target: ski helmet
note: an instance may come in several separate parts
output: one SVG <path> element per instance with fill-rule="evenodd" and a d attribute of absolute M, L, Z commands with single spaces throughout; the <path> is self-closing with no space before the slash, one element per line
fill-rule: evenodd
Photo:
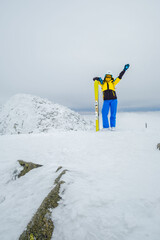
<path fill-rule="evenodd" d="M 112 78 L 112 71 L 107 71 L 106 75 L 105 73 L 105 79 L 107 75 L 110 75 Z"/>

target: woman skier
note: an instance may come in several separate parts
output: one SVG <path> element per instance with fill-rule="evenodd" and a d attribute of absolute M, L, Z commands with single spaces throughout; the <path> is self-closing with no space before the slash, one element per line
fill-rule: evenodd
<path fill-rule="evenodd" d="M 93 78 L 94 82 L 95 80 L 99 81 L 99 85 L 101 86 L 103 94 L 103 103 L 102 112 L 103 128 L 104 130 L 108 130 L 110 129 L 109 127 L 108 114 L 110 109 L 110 126 L 112 131 L 114 131 L 116 126 L 116 121 L 117 103 L 117 98 L 115 90 L 115 87 L 119 82 L 122 78 L 124 74 L 129 67 L 131 65 L 127 64 L 126 63 L 123 70 L 116 79 L 114 79 L 111 72 L 109 70 L 105 75 L 104 79 L 103 81 L 101 77 L 97 77 Z"/>

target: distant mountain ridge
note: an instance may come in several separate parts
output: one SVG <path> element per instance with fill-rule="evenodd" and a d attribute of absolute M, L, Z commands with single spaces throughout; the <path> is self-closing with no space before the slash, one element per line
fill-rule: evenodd
<path fill-rule="evenodd" d="M 79 114 L 73 111 L 66 107 L 62 106 L 58 104 L 55 104 L 50 101 L 46 99 L 40 98 L 40 97 L 27 94 L 18 94 L 10 98 L 8 102 L 2 107 L 0 114 L 0 134 L 4 135 L 5 134 L 12 134 L 33 133 L 48 132 L 52 132 L 56 130 L 75 130 L 73 131 L 81 130 L 85 131 L 86 130 L 91 130 L 94 126 L 93 122 L 89 121 L 85 119 Z"/>

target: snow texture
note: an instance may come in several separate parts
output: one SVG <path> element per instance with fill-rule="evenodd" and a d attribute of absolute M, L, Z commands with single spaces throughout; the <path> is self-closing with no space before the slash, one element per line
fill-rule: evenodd
<path fill-rule="evenodd" d="M 63 169 L 69 170 L 62 178 L 65 182 L 62 186 L 60 191 L 61 199 L 58 207 L 53 210 L 52 215 L 55 227 L 52 239 L 57 240 L 140 240 L 160 240 L 160 190 L 159 186 L 160 180 L 160 152 L 156 147 L 160 140 L 160 127 L 159 122 L 160 116 L 160 112 L 151 113 L 118 113 L 117 118 L 117 130 L 114 132 L 110 131 L 106 132 L 84 131 L 58 131 L 51 133 L 8 135 L 0 136 L 0 239 L 7 240 L 17 240 L 40 205 L 43 200 L 53 187 L 54 180 L 60 174 L 55 172 L 58 166 L 63 166 Z M 14 180 L 14 173 L 20 170 L 17 164 L 18 158 L 44 165 L 40 168 L 34 169 L 19 179 Z M 90 120 L 95 116 L 88 116 Z"/>
<path fill-rule="evenodd" d="M 35 133 L 46 132 L 50 132 L 56 130 L 86 130 L 93 129 L 94 124 L 90 121 L 87 122 L 82 116 L 66 107 L 57 104 L 53 104 L 53 103 L 45 99 L 39 97 L 26 94 L 17 94 L 10 99 L 2 108 L 0 112 L 0 135 L 9 134 Z"/>

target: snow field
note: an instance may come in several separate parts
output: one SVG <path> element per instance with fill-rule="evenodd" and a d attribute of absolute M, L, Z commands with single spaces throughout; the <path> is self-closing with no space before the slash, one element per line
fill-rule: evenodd
<path fill-rule="evenodd" d="M 160 210 L 160 203 L 159 199 L 160 191 L 156 188 L 159 181 L 159 162 L 160 158 L 156 151 L 155 144 L 153 148 L 153 139 L 149 141 L 149 137 L 145 140 L 142 134 L 138 135 L 135 143 L 135 135 L 121 133 L 126 140 L 126 142 L 123 141 L 122 136 L 117 133 L 114 136 L 111 131 L 107 137 L 113 140 L 114 144 L 106 139 L 106 133 L 101 133 L 98 140 L 98 150 L 95 147 L 93 135 L 90 139 L 90 144 L 87 145 L 88 157 L 85 150 L 81 152 L 78 162 L 82 162 L 78 167 L 77 171 L 70 173 L 70 178 L 64 177 L 65 182 L 72 182 L 68 186 L 64 186 L 65 189 L 60 206 L 53 211 L 53 218 L 55 222 L 55 231 L 53 235 L 53 239 L 86 239 L 118 239 L 159 239 L 160 232 L 158 228 L 160 220 L 159 216 Z M 106 142 L 105 151 L 104 150 L 104 142 Z M 155 151 L 155 158 L 152 157 Z M 86 161 L 89 157 L 90 161 Z"/>
<path fill-rule="evenodd" d="M 159 226 L 160 222 L 160 192 L 159 188 L 160 176 L 160 151 L 155 148 L 160 141 L 159 111 L 154 113 L 119 113 L 117 116 L 117 131 L 113 132 L 76 131 L 58 132 L 45 134 L 19 135 L 6 135 L 0 137 L 0 143 L 1 147 L 0 156 L 0 211 L 1 215 L 0 220 L 0 237 L 4 240 L 17 240 L 43 200 L 53 187 L 54 180 L 59 173 L 55 173 L 58 166 L 63 166 L 63 169 L 69 170 L 62 178 L 65 182 L 61 188 L 61 200 L 58 207 L 54 209 L 52 215 L 55 227 L 52 239 L 57 240 L 102 240 L 106 239 L 113 240 L 159 240 L 160 232 Z M 19 159 L 38 163 L 45 166 L 33 170 L 20 179 L 12 180 L 14 170 L 19 168 L 16 162 Z M 145 129 L 146 118 L 148 123 L 148 128 Z"/>

